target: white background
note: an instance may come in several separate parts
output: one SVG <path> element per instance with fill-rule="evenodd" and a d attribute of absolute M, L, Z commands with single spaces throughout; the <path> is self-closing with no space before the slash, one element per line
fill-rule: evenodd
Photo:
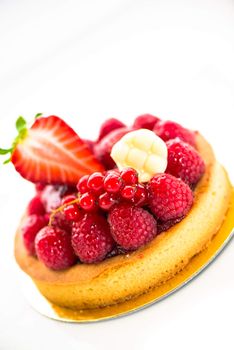
<path fill-rule="evenodd" d="M 39 112 L 59 115 L 71 124 L 81 136 L 96 137 L 99 123 L 109 116 L 115 116 L 129 123 L 138 114 L 150 112 L 164 118 L 176 120 L 189 127 L 200 130 L 211 142 L 218 157 L 229 170 L 230 176 L 234 180 L 233 148 L 234 88 L 234 2 L 225 0 L 169 1 L 92 0 L 80 1 L 65 0 L 35 1 L 0 0 L 0 146 L 9 146 L 14 134 L 14 121 L 20 113 L 29 119 Z M 77 349 L 189 349 L 234 349 L 233 326 L 234 302 L 234 240 L 221 256 L 198 278 L 185 288 L 164 301 L 136 314 L 115 320 L 93 324 L 63 324 L 44 318 L 31 309 L 19 290 L 17 278 L 14 273 L 13 238 L 19 219 L 32 192 L 32 186 L 15 173 L 12 166 L 8 165 L 0 168 L 0 350 Z"/>

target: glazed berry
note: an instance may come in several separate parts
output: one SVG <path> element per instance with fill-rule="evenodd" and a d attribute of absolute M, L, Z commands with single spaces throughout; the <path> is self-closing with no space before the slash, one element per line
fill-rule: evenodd
<path fill-rule="evenodd" d="M 106 219 L 99 215 L 91 213 L 86 213 L 81 220 L 73 223 L 72 234 L 72 245 L 74 250 L 76 254 L 82 262 L 87 263 L 94 263 L 102 261 L 106 256 L 114 247 L 114 242 L 112 237 L 110 233 L 110 228 L 108 223 Z"/>
<path fill-rule="evenodd" d="M 205 164 L 203 160 L 197 151 L 193 147 L 177 138 L 173 140 L 170 140 L 166 142 L 168 150 L 168 163 L 167 167 L 166 172 L 180 178 L 185 182 L 190 185 L 194 185 L 198 182 L 205 171 Z"/>
<path fill-rule="evenodd" d="M 117 119 L 115 118 L 112 118 L 108 119 L 101 125 L 99 135 L 97 141 L 98 142 L 102 139 L 112 131 L 126 126 L 126 125 Z"/>
<path fill-rule="evenodd" d="M 133 127 L 137 129 L 145 128 L 146 129 L 153 130 L 154 127 L 156 123 L 160 121 L 161 120 L 157 117 L 150 114 L 145 114 L 138 116 L 134 121 Z"/>
<path fill-rule="evenodd" d="M 189 186 L 181 180 L 169 174 L 157 174 L 152 178 L 148 184 L 149 200 L 149 206 L 152 212 L 156 217 L 158 219 L 164 221 L 179 218 L 186 215 L 190 209 L 193 203 L 193 194 Z"/>
<path fill-rule="evenodd" d="M 127 185 L 121 190 L 121 194 L 122 198 L 129 200 L 133 198 L 135 194 L 136 190 L 137 189 L 133 186 Z"/>
<path fill-rule="evenodd" d="M 31 199 L 27 207 L 27 214 L 30 215 L 35 214 L 40 215 L 44 215 L 45 213 L 45 209 L 42 201 L 40 196 L 38 195 L 37 195 Z"/>
<path fill-rule="evenodd" d="M 120 172 L 120 176 L 125 184 L 130 185 L 136 184 L 138 181 L 138 174 L 136 170 L 132 168 L 125 168 Z"/>
<path fill-rule="evenodd" d="M 114 195 L 106 192 L 99 196 L 98 203 L 99 207 L 104 210 L 109 210 L 114 206 L 112 205 L 116 204 L 117 200 Z"/>
<path fill-rule="evenodd" d="M 41 230 L 36 237 L 35 242 L 35 246 L 36 252 L 38 259 L 44 263 L 47 267 L 56 270 L 60 270 L 68 268 L 72 266 L 76 262 L 77 258 L 73 250 L 71 243 L 71 235 L 67 232 L 57 227 L 47 226 Z"/>
<path fill-rule="evenodd" d="M 192 146 L 195 146 L 195 133 L 183 127 L 179 124 L 175 122 L 169 121 L 159 121 L 155 126 L 153 130 L 157 135 L 165 141 L 178 137 L 183 141 L 188 143 Z"/>
<path fill-rule="evenodd" d="M 143 206 L 147 204 L 148 194 L 147 190 L 144 185 L 140 184 L 137 184 L 136 186 L 136 190 L 132 202 L 137 206 Z"/>
<path fill-rule="evenodd" d="M 66 220 L 71 221 L 77 221 L 80 217 L 80 210 L 77 204 L 75 202 L 74 204 L 70 204 L 66 205 L 67 206 L 63 208 L 63 211 L 65 215 Z"/>
<path fill-rule="evenodd" d="M 96 192 L 100 191 L 103 187 L 104 176 L 100 172 L 96 172 L 92 174 L 91 174 L 88 179 L 87 184 L 88 189 L 93 191 Z"/>
<path fill-rule="evenodd" d="M 79 205 L 80 203 L 80 207 L 86 211 L 91 211 L 95 209 L 96 207 L 96 199 L 94 195 L 91 193 L 87 192 L 81 195 Z"/>
<path fill-rule="evenodd" d="M 69 204 L 71 202 L 75 200 L 77 200 L 77 196 L 75 195 L 68 195 L 62 198 L 61 205 Z"/>
<path fill-rule="evenodd" d="M 111 233 L 115 241 L 123 248 L 127 250 L 134 250 L 144 245 L 150 241 L 156 236 L 157 232 L 157 224 L 155 219 L 148 211 L 125 202 L 117 205 L 111 210 L 109 214 L 108 219 L 111 229 Z"/>
<path fill-rule="evenodd" d="M 88 183 L 89 175 L 84 175 L 79 181 L 77 185 L 77 189 L 79 193 L 80 192 L 82 194 L 87 192 L 88 190 L 87 181 Z"/>
<path fill-rule="evenodd" d="M 109 172 L 109 174 L 105 177 L 104 182 L 104 188 L 107 192 L 112 193 L 118 193 L 120 190 L 123 184 L 122 180 L 119 175 L 114 172 Z"/>
<path fill-rule="evenodd" d="M 48 219 L 44 216 L 39 216 L 35 214 L 28 216 L 23 223 L 21 229 L 24 245 L 27 251 L 30 255 L 35 255 L 35 238 L 37 234 L 42 228 L 48 224 Z"/>

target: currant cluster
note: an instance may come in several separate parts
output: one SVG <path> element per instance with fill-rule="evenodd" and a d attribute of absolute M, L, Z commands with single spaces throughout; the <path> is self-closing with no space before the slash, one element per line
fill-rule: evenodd
<path fill-rule="evenodd" d="M 64 207 L 63 211 L 67 219 L 75 221 L 79 219 L 81 214 L 80 208 L 87 212 L 89 212 L 101 209 L 108 212 L 114 205 L 122 201 L 127 201 L 137 206 L 144 206 L 147 202 L 147 191 L 144 185 L 138 182 L 138 174 L 133 168 L 124 168 L 121 172 L 116 169 L 108 171 L 104 174 L 100 172 L 95 172 L 90 175 L 86 175 L 81 178 L 77 184 L 78 196 L 74 195 L 70 195 L 63 198 L 62 203 Z"/>

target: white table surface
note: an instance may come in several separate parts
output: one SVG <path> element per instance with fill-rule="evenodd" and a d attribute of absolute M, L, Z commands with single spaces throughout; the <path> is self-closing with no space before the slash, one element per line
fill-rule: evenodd
<path fill-rule="evenodd" d="M 218 157 L 225 165 L 234 180 L 233 145 L 234 91 L 234 6 L 232 0 L 156 1 L 93 0 L 79 1 L 66 0 L 34 1 L 2 0 L 0 4 L 0 146 L 8 146 L 14 135 L 14 121 L 20 113 L 29 119 L 39 112 L 60 115 L 73 126 L 81 136 L 96 137 L 99 123 L 112 115 L 130 123 L 133 117 L 144 112 L 150 112 L 164 118 L 176 120 L 192 128 L 198 129 L 211 141 Z M 28 200 L 32 195 L 32 186 L 15 173 L 12 165 L 0 167 L 0 350 L 77 349 L 204 349 L 234 349 L 233 326 L 234 302 L 234 241 L 232 241 L 222 255 L 198 278 L 177 293 L 162 302 L 136 314 L 111 321 L 92 324 L 66 324 L 53 321 L 38 314 L 30 307 L 19 289 L 15 270 L 13 254 L 13 237 L 20 217 Z"/>

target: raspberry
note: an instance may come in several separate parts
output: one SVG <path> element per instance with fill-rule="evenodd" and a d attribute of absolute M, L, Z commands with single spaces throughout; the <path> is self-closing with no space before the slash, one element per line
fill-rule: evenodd
<path fill-rule="evenodd" d="M 102 139 L 112 131 L 126 126 L 126 125 L 117 119 L 115 118 L 109 118 L 111 119 L 107 119 L 101 126 L 99 134 L 97 141 L 98 142 Z"/>
<path fill-rule="evenodd" d="M 72 234 L 72 245 L 74 250 L 76 254 L 82 262 L 87 263 L 94 263 L 102 261 L 106 256 L 110 252 L 114 246 L 114 242 L 112 237 L 111 237 L 109 225 L 105 218 L 96 214 L 86 213 L 80 221 L 73 223 Z"/>
<path fill-rule="evenodd" d="M 155 126 L 153 130 L 157 135 L 165 141 L 178 137 L 183 141 L 188 143 L 193 146 L 195 146 L 195 139 L 194 132 L 191 131 L 183 127 L 179 124 L 171 121 L 159 121 Z"/>
<path fill-rule="evenodd" d="M 65 216 L 64 212 L 60 211 L 53 215 L 53 217 L 51 221 L 51 226 L 56 227 L 58 227 L 68 232 L 71 232 L 71 228 L 72 222 L 67 220 Z"/>
<path fill-rule="evenodd" d="M 190 185 L 195 185 L 199 181 L 205 170 L 205 164 L 203 160 L 197 151 L 192 147 L 188 144 L 182 141 L 178 138 L 174 139 L 175 140 L 170 140 L 166 142 L 168 150 L 168 163 L 167 167 L 166 172 L 170 174 L 180 178 L 185 182 Z"/>
<path fill-rule="evenodd" d="M 68 189 L 67 186 L 61 186 L 55 185 L 57 186 L 51 185 L 47 185 L 44 189 L 41 194 L 41 198 L 45 208 L 46 212 L 49 213 L 58 208 L 61 204 L 61 200 L 63 196 L 64 195 L 65 195 Z"/>
<path fill-rule="evenodd" d="M 35 214 L 28 216 L 23 223 L 21 229 L 24 245 L 27 251 L 30 255 L 35 255 L 35 247 L 34 242 L 35 244 L 35 238 L 37 234 L 42 228 L 48 224 L 48 220 L 47 218 L 43 216 L 39 216 Z"/>
<path fill-rule="evenodd" d="M 38 195 L 37 195 L 31 199 L 27 207 L 27 214 L 30 215 L 36 214 L 39 215 L 44 215 L 45 213 L 45 209 L 40 196 Z"/>
<path fill-rule="evenodd" d="M 157 117 L 150 114 L 145 114 L 138 116 L 134 121 L 133 127 L 137 129 L 145 128 L 146 129 L 153 130 L 154 127 L 156 123 L 160 121 L 161 120 Z"/>
<path fill-rule="evenodd" d="M 77 259 L 71 245 L 71 235 L 67 232 L 57 227 L 47 226 L 40 230 L 40 231 L 36 237 L 35 242 L 35 246 L 36 252 L 38 259 L 44 263 L 47 267 L 52 269 L 57 270 L 65 269 L 71 266 L 75 263 Z"/>
<path fill-rule="evenodd" d="M 110 211 L 108 219 L 111 229 L 111 233 L 115 241 L 123 248 L 127 250 L 134 250 L 149 242 L 156 236 L 157 232 L 157 225 L 156 221 L 152 215 L 147 211 L 141 208 L 133 206 L 132 204 L 126 203 L 121 203 L 117 205 Z"/>
<path fill-rule="evenodd" d="M 106 168 L 107 169 L 111 169 L 115 167 L 115 163 L 111 157 L 110 155 L 113 145 L 123 137 L 124 135 L 132 130 L 131 128 L 123 127 L 112 131 L 104 137 L 95 145 L 94 150 L 95 155 L 102 163 Z"/>
<path fill-rule="evenodd" d="M 160 220 L 165 221 L 173 219 L 179 218 L 186 215 L 190 209 L 193 203 L 193 194 L 189 186 L 180 179 L 176 178 L 169 174 L 157 174 L 152 178 L 148 184 L 149 200 L 149 206 L 153 214 Z"/>

